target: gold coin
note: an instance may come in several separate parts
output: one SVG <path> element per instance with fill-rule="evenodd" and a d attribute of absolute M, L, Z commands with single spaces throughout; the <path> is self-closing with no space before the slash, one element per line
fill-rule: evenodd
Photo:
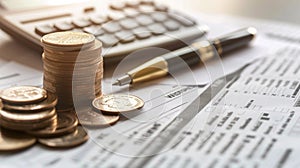
<path fill-rule="evenodd" d="M 90 70 L 96 70 L 103 67 L 103 61 L 102 63 L 101 59 L 97 58 L 98 59 L 94 59 L 88 62 L 64 62 L 48 61 L 47 59 L 43 59 L 44 65 L 49 68 L 58 69 L 62 69 L 62 70 L 67 72 L 70 71 L 75 70 L 79 71 L 83 69 Z"/>
<path fill-rule="evenodd" d="M 46 66 L 44 66 L 44 76 L 47 76 L 53 79 L 60 80 L 66 79 L 63 81 L 67 81 L 69 82 L 74 80 L 78 81 L 79 80 L 84 80 L 85 78 L 89 78 L 94 77 L 99 79 L 100 77 L 102 80 L 102 74 L 100 74 L 100 72 L 103 73 L 103 70 L 97 70 L 99 69 L 93 70 L 88 70 L 90 71 L 84 70 L 80 71 L 82 72 L 74 71 L 68 71 L 58 70 L 52 69 Z M 97 75 L 99 76 L 96 76 Z"/>
<path fill-rule="evenodd" d="M 53 56 L 62 57 L 66 59 L 70 57 L 77 57 L 77 56 L 82 54 L 82 56 L 88 55 L 92 55 L 95 56 L 94 54 L 99 52 L 99 50 L 101 54 L 102 50 L 102 43 L 98 40 L 95 39 L 94 44 L 92 47 L 85 50 L 75 51 L 69 51 L 65 52 L 65 51 L 54 50 L 50 50 L 47 48 L 44 49 L 44 52 L 48 54 L 46 55 Z M 91 57 L 87 57 L 85 58 L 89 58 Z"/>
<path fill-rule="evenodd" d="M 0 118 L 0 125 L 6 128 L 14 130 L 24 131 L 40 129 L 47 127 L 53 124 L 53 122 L 56 122 L 57 117 L 55 114 L 54 116 L 46 120 L 40 122 L 34 123 L 23 123 L 10 121 L 3 119 L 5 118 Z"/>
<path fill-rule="evenodd" d="M 60 137 L 52 138 L 40 138 L 39 137 L 38 142 L 46 146 L 56 148 L 68 148 L 72 147 L 77 146 L 84 143 L 89 139 L 88 135 L 82 127 L 78 126 L 75 132 Z"/>
<path fill-rule="evenodd" d="M 4 103 L 6 102 L 14 104 L 28 104 L 38 102 L 46 98 L 47 96 L 47 94 L 45 90 L 41 88 L 32 86 L 16 86 L 3 90 L 1 93 L 0 97 L 3 101 Z"/>
<path fill-rule="evenodd" d="M 74 109 L 75 108 L 70 108 L 68 109 L 61 109 L 57 110 L 57 113 L 74 113 Z M 76 114 L 74 114 L 74 115 L 75 115 Z"/>
<path fill-rule="evenodd" d="M 44 52 L 42 56 L 44 62 L 54 62 L 67 63 L 71 64 L 72 63 L 86 63 L 95 62 L 95 60 L 103 61 L 100 50 L 99 52 L 92 53 L 91 55 L 86 54 L 84 55 L 85 57 L 79 55 L 78 59 L 76 56 L 71 57 L 71 56 L 66 58 L 59 55 L 51 55 L 45 51 Z"/>
<path fill-rule="evenodd" d="M 0 151 L 12 151 L 21 150 L 29 147 L 35 144 L 36 142 L 36 138 L 33 137 L 20 132 L 16 132 L 14 131 L 8 130 L 1 128 L 0 131 Z"/>
<path fill-rule="evenodd" d="M 80 85 L 84 86 L 101 85 L 102 74 L 96 74 L 95 76 L 91 77 L 86 77 L 82 78 L 76 77 L 71 80 L 60 78 L 54 77 L 51 74 L 45 73 L 44 74 L 43 80 L 47 82 L 51 83 L 51 85 L 68 86 L 80 86 Z"/>
<path fill-rule="evenodd" d="M 55 108 L 51 108 L 53 109 L 42 111 L 30 113 L 19 113 L 16 111 L 12 112 L 10 111 L 0 110 L 0 116 L 4 119 L 8 121 L 20 122 L 25 123 L 33 123 L 42 121 L 50 118 L 56 114 L 56 112 Z"/>
<path fill-rule="evenodd" d="M 47 97 L 46 99 L 36 104 L 21 105 L 5 104 L 3 105 L 4 109 L 12 110 L 23 111 L 27 112 L 30 111 L 35 111 L 45 109 L 50 109 L 54 107 L 57 103 L 57 96 L 54 94 L 50 92 L 48 92 Z"/>
<path fill-rule="evenodd" d="M 119 113 L 133 111 L 137 109 L 142 108 L 144 105 L 144 101 L 140 98 L 136 96 L 132 95 L 124 94 L 114 94 L 110 95 L 103 95 L 100 97 L 94 99 L 92 103 L 93 107 L 104 112 L 115 113 Z"/>
<path fill-rule="evenodd" d="M 81 91 L 82 89 L 82 92 L 89 90 L 97 89 L 101 87 L 101 82 L 99 81 L 94 82 L 96 83 L 92 83 L 92 80 L 94 79 L 91 79 L 85 83 L 72 82 L 66 83 L 68 82 L 63 83 L 58 81 L 49 81 L 49 80 L 45 78 L 43 82 L 43 84 L 44 84 L 50 87 L 54 87 L 59 90 L 59 88 L 63 89 L 63 91 L 68 91 L 66 90 L 73 91 L 71 90 Z"/>
<path fill-rule="evenodd" d="M 69 91 L 69 90 L 64 91 L 63 88 L 59 89 L 53 88 L 46 86 L 45 85 L 45 89 L 51 91 L 55 91 L 57 95 L 59 100 L 58 99 L 58 104 L 62 102 L 64 103 L 68 102 L 73 101 L 73 98 L 79 99 L 83 99 L 87 97 L 87 96 L 98 95 L 100 92 L 101 94 L 101 88 L 97 88 L 95 91 L 94 89 L 88 90 L 82 91 L 84 90 L 73 90 Z M 94 96 L 93 99 L 95 98 Z"/>
<path fill-rule="evenodd" d="M 85 67 L 74 67 L 76 66 L 71 67 L 67 67 L 67 65 L 63 66 L 54 65 L 50 65 L 44 62 L 43 68 L 44 67 L 47 71 L 51 70 L 51 72 L 59 72 L 55 74 L 59 74 L 58 75 L 62 74 L 62 72 L 69 74 L 85 74 L 92 73 L 98 71 L 99 71 L 99 65 L 98 63 L 93 65 L 88 65 Z"/>
<path fill-rule="evenodd" d="M 64 32 L 57 32 L 48 34 L 44 36 L 43 36 L 41 40 L 44 45 L 50 48 L 52 47 L 55 49 L 53 50 L 58 49 L 54 47 L 61 47 L 70 48 L 74 47 L 75 51 L 77 49 L 79 49 L 84 45 L 91 47 L 90 43 L 91 45 L 95 41 L 95 37 L 93 35 L 81 32 L 77 32 L 68 31 Z"/>
<path fill-rule="evenodd" d="M 73 132 L 76 130 L 76 126 L 78 125 L 78 121 L 74 114 L 70 113 L 58 113 L 58 115 L 57 124 L 55 125 L 50 126 L 46 128 L 39 130 L 28 131 L 29 134 L 39 137 L 51 137 L 58 136 Z"/>
<path fill-rule="evenodd" d="M 107 126 L 112 125 L 118 121 L 120 117 L 118 116 L 120 115 L 104 115 L 98 112 L 96 112 L 91 108 L 87 108 L 83 110 L 78 110 L 76 113 L 78 118 L 81 125 L 88 126 Z"/>
<path fill-rule="evenodd" d="M 59 104 L 55 107 L 57 107 L 57 113 L 62 113 L 66 111 L 70 111 L 69 110 L 74 108 L 74 104 L 73 103 L 69 104 L 68 102 L 68 104 L 64 103 L 60 103 L 62 104 Z"/>
<path fill-rule="evenodd" d="M 79 68 L 84 67 L 92 66 L 98 64 L 98 65 L 102 64 L 102 59 L 101 57 L 97 58 L 95 58 L 87 62 L 81 62 L 77 61 L 73 62 L 65 62 L 57 61 L 53 61 L 49 59 L 44 57 L 44 53 L 43 55 L 43 61 L 46 65 L 50 65 L 51 67 L 51 65 L 64 68 L 64 67 L 69 68 L 73 68 L 75 67 L 79 69 Z"/>
<path fill-rule="evenodd" d="M 42 57 L 47 60 L 45 61 L 67 62 L 70 63 L 77 63 L 79 62 L 84 63 L 88 63 L 95 60 L 99 59 L 99 58 L 103 60 L 102 55 L 101 57 L 102 47 L 101 49 L 102 45 L 98 40 L 96 40 L 93 47 L 92 47 L 87 50 L 83 50 L 71 52 L 62 52 L 50 50 L 47 49 L 49 48 L 44 48 L 44 52 L 42 56 Z"/>
<path fill-rule="evenodd" d="M 103 58 L 100 56 L 94 57 L 96 58 L 91 58 L 87 61 L 79 61 L 79 58 L 77 62 L 76 60 L 74 61 L 67 61 L 65 62 L 60 60 L 58 61 L 59 60 L 54 61 L 45 56 L 45 54 L 42 54 L 43 61 L 45 64 L 61 66 L 66 66 L 73 67 L 75 65 L 79 67 L 81 67 L 97 64 L 101 64 L 103 62 Z M 89 55 L 85 55 L 86 57 L 90 57 Z"/>

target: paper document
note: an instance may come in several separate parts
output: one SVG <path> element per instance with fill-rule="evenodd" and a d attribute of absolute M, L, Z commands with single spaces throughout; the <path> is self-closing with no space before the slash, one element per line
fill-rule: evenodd
<path fill-rule="evenodd" d="M 0 73 L 1 71 L 0 78 L 0 88 L 5 88 L 17 85 L 29 85 L 42 86 L 42 76 L 43 76 L 42 72 L 20 64 L 15 62 L 6 62 L 1 66 L 0 67 Z"/>
<path fill-rule="evenodd" d="M 147 167 L 251 167 L 300 167 L 300 161 L 297 159 L 300 154 L 300 147 L 299 143 L 300 135 L 300 111 L 299 107 L 300 95 L 300 48 L 283 48 L 275 53 L 259 61 L 248 68 L 237 78 L 229 83 L 214 99 L 211 103 L 202 110 L 199 113 L 189 125 L 179 133 L 177 137 L 183 139 L 173 149 L 161 155 L 156 156 L 147 162 Z M 208 126 L 213 129 L 207 130 Z"/>
<path fill-rule="evenodd" d="M 3 164 L 10 163 L 17 158 L 23 166 L 35 165 L 44 167 L 51 166 L 61 167 L 65 166 L 88 167 L 122 167 L 126 166 L 131 167 L 226 167 L 298 167 L 300 163 L 297 159 L 300 153 L 299 139 L 300 135 L 300 77 L 300 48 L 288 47 L 277 50 L 260 60 L 250 65 L 240 73 L 235 73 L 230 80 L 224 83 L 215 83 L 210 87 L 203 88 L 182 86 L 173 87 L 172 85 L 149 86 L 144 89 L 133 90 L 132 93 L 141 96 L 146 102 L 145 108 L 114 126 L 102 129 L 89 130 L 91 141 L 77 148 L 66 151 L 49 151 L 39 147 L 35 147 L 13 157 L 0 160 Z M 209 88 L 219 86 L 223 86 L 207 94 Z M 145 90 L 150 91 L 153 95 L 149 97 Z M 196 100 L 199 104 L 195 105 Z"/>
<path fill-rule="evenodd" d="M 189 103 L 201 93 L 204 88 L 198 87 L 179 86 L 167 85 L 155 85 L 136 90 L 129 91 L 129 92 L 140 97 L 145 101 L 145 105 L 141 110 L 134 113 L 124 114 L 121 120 L 118 124 L 109 127 L 97 129 L 89 129 L 88 131 L 90 139 L 87 143 L 79 147 L 64 151 L 50 150 L 46 148 L 42 148 L 38 145 L 21 153 L 9 155 L 0 158 L 1 164 L 11 165 L 11 163 L 15 163 L 16 166 L 24 166 L 35 165 L 36 167 L 59 166 L 65 165 L 68 166 L 84 167 L 86 164 L 89 167 L 97 166 L 101 162 L 102 167 L 108 167 L 113 164 L 117 164 L 121 166 L 131 161 L 131 159 L 135 156 L 154 138 L 159 134 L 161 130 L 165 128 L 177 115 L 179 113 L 186 108 Z M 116 158 L 120 162 L 115 162 Z"/>

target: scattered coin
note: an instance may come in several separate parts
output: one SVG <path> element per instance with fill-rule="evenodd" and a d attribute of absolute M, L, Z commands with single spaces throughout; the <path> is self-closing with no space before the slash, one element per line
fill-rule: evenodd
<path fill-rule="evenodd" d="M 47 96 L 46 91 L 43 89 L 38 87 L 30 86 L 15 86 L 17 87 L 13 87 L 3 90 L 1 93 L 0 98 L 5 102 L 17 104 L 26 104 L 38 102 L 46 98 Z"/>
<path fill-rule="evenodd" d="M 20 132 L 16 132 L 14 131 L 8 130 L 1 128 L 0 131 L 0 151 L 12 151 L 21 150 L 29 147 L 35 144 L 36 142 L 36 138 L 33 137 Z"/>
<path fill-rule="evenodd" d="M 134 96 L 135 95 L 121 94 L 113 94 L 111 95 L 103 95 L 94 99 L 92 103 L 93 107 L 104 112 L 113 113 L 119 113 L 133 111 L 137 109 L 142 108 L 144 105 L 144 101 L 138 97 Z"/>
<path fill-rule="evenodd" d="M 116 123 L 119 119 L 120 118 L 119 115 L 108 115 L 102 114 L 98 112 L 96 112 L 91 108 L 85 108 L 87 109 L 77 111 L 77 116 L 81 125 L 95 127 L 99 127 L 112 125 Z"/>
<path fill-rule="evenodd" d="M 38 141 L 40 143 L 43 145 L 50 147 L 57 148 L 68 148 L 72 147 L 77 146 L 85 142 L 89 139 L 88 135 L 82 127 L 78 126 L 75 132 L 60 137 L 52 138 L 39 138 Z"/>

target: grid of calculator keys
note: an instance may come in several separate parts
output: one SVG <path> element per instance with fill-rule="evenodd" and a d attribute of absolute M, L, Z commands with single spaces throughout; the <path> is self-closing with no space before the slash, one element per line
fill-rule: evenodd
<path fill-rule="evenodd" d="M 196 24 L 193 20 L 177 12 L 172 11 L 166 6 L 152 1 L 144 0 L 142 1 L 129 1 L 121 3 L 122 2 L 113 2 L 109 5 L 110 9 L 108 13 L 104 15 L 102 14 L 96 14 L 84 16 L 80 18 L 75 18 L 70 21 L 62 21 L 55 23 L 44 24 L 36 26 L 35 31 L 40 36 L 54 32 L 61 31 L 81 31 L 93 34 L 101 41 L 106 48 L 139 40 L 144 40 L 154 36 L 158 36 L 170 32 L 176 31 L 185 27 L 190 27 Z"/>

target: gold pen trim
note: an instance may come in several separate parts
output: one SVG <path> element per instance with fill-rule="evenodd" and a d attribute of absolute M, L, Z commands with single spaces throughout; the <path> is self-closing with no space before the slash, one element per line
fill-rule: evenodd
<path fill-rule="evenodd" d="M 132 79 L 132 83 L 136 83 L 141 82 L 147 80 L 156 79 L 156 78 L 168 75 L 168 63 L 164 58 L 160 57 L 157 57 L 139 67 L 132 70 L 127 73 L 131 78 Z"/>
<path fill-rule="evenodd" d="M 216 39 L 214 42 L 214 43 L 216 46 L 217 51 L 220 56 L 223 52 L 223 49 L 221 43 L 219 39 Z"/>
<path fill-rule="evenodd" d="M 201 55 L 200 56 L 200 60 L 201 58 L 202 62 L 204 62 L 211 59 L 215 56 L 214 48 L 209 41 L 202 41 L 194 43 L 191 45 L 195 48 L 199 50 L 197 51 L 199 51 Z"/>

